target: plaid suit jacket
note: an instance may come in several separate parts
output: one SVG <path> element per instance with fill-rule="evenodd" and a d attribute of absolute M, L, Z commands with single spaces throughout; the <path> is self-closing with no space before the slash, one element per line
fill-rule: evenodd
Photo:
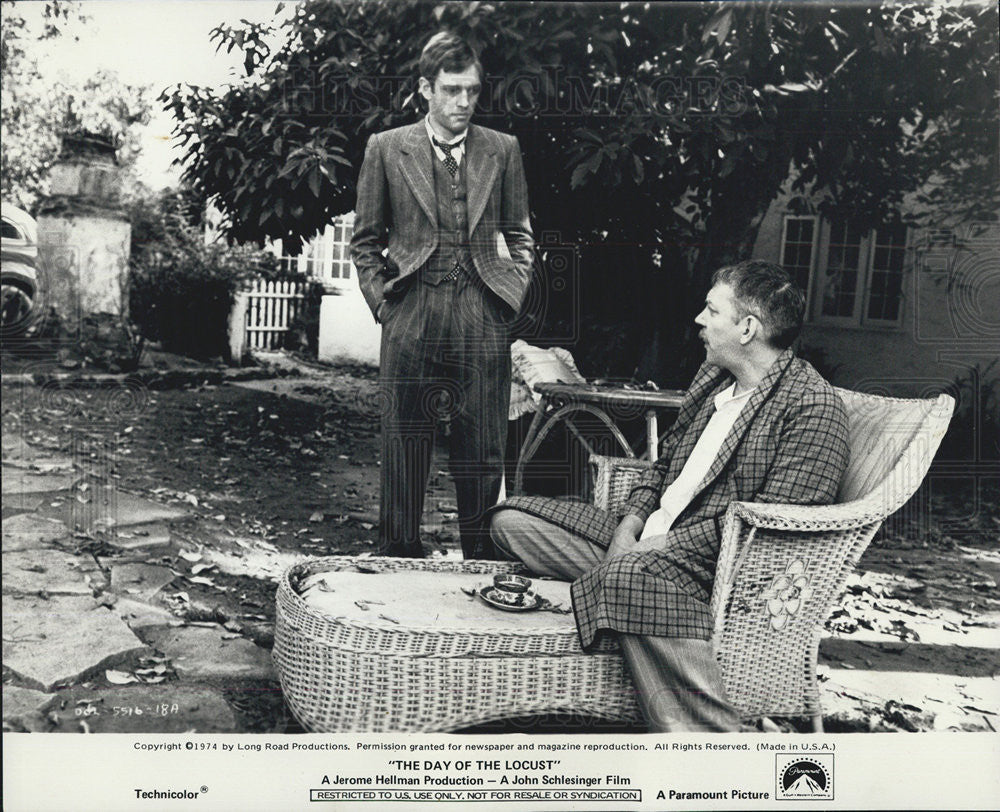
<path fill-rule="evenodd" d="M 827 505 L 833 501 L 848 460 L 847 416 L 841 399 L 813 367 L 787 350 L 778 357 L 742 410 L 690 504 L 678 515 L 661 550 L 630 553 L 602 564 L 579 578 L 572 586 L 574 612 L 583 647 L 589 647 L 600 630 L 659 636 L 708 639 L 713 629 L 708 604 L 712 590 L 724 514 L 731 501 L 756 501 Z M 733 376 L 717 366 L 704 364 L 695 377 L 663 446 L 662 455 L 630 494 L 625 511 L 646 520 L 657 507 L 665 489 L 681 471 L 714 410 L 714 397 L 733 383 Z M 534 497 L 516 497 L 503 505 L 539 516 L 607 548 L 619 518 L 592 506 Z"/>

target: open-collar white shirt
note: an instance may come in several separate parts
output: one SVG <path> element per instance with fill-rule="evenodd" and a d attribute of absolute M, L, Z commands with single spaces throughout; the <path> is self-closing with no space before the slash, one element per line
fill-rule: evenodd
<path fill-rule="evenodd" d="M 694 498 L 704 478 L 715 461 L 726 437 L 736 422 L 742 409 L 754 390 L 735 395 L 736 383 L 716 395 L 714 400 L 715 410 L 678 476 L 665 490 L 660 501 L 660 507 L 649 516 L 644 526 L 640 540 L 667 533 L 680 513 Z"/>

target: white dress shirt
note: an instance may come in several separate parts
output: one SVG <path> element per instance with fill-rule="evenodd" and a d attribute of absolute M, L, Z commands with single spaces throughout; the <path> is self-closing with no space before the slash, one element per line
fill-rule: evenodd
<path fill-rule="evenodd" d="M 438 137 L 433 130 L 428 117 L 424 117 L 425 125 L 433 150 L 440 160 L 445 161 L 446 153 L 434 144 L 435 139 L 444 144 L 452 144 L 461 141 L 458 151 L 453 150 L 451 153 L 457 164 L 460 165 L 464 156 L 466 147 L 465 140 L 468 133 L 468 130 L 450 140 L 443 139 Z"/>
<path fill-rule="evenodd" d="M 714 397 L 715 411 L 702 433 L 679 475 L 666 489 L 660 500 L 660 507 L 649 516 L 644 526 L 640 539 L 666 534 L 682 510 L 691 502 L 716 458 L 726 437 L 732 428 L 754 389 L 735 395 L 735 383 Z"/>

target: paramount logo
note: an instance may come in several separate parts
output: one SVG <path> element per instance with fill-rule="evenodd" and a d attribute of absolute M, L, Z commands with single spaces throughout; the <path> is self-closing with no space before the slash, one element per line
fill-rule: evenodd
<path fill-rule="evenodd" d="M 792 753 L 785 753 L 776 755 L 776 800 L 833 800 L 833 754 L 807 755 Z"/>

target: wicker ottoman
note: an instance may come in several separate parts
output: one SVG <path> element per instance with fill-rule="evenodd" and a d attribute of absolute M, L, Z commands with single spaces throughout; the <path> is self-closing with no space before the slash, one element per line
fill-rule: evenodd
<path fill-rule="evenodd" d="M 617 646 L 608 639 L 593 653 L 581 651 L 572 615 L 543 611 L 516 613 L 493 609 L 466 591 L 491 581 L 495 572 L 524 572 L 518 563 L 357 557 L 330 557 L 299 563 L 285 572 L 278 587 L 274 656 L 287 704 L 303 726 L 315 732 L 447 731 L 504 718 L 534 713 L 575 712 L 620 722 L 641 721 L 632 684 Z M 298 592 L 304 580 L 315 573 L 328 573 L 321 609 L 306 602 Z M 535 588 L 540 596 L 569 608 L 568 584 L 536 579 Z"/>

